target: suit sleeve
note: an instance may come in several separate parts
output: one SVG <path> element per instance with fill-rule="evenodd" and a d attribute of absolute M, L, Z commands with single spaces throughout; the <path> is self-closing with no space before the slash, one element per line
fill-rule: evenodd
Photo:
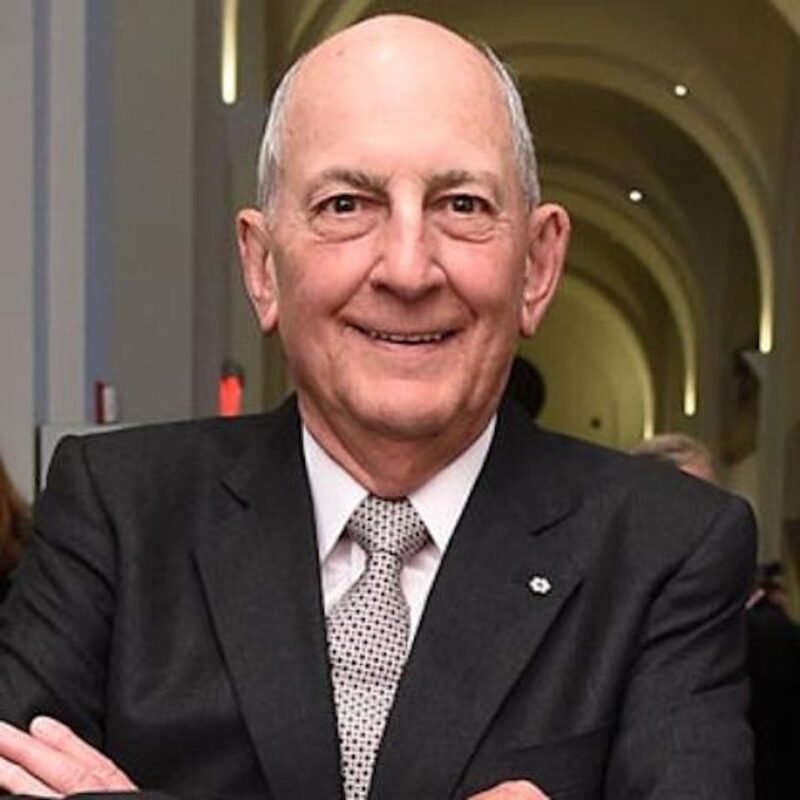
<path fill-rule="evenodd" d="M 113 530 L 106 519 L 84 456 L 84 443 L 75 438 L 62 441 L 54 457 L 47 486 L 36 507 L 33 537 L 6 601 L 0 609 L 0 718 L 24 728 L 36 714 L 49 714 L 62 720 L 95 745 L 102 743 L 107 652 L 113 628 L 115 561 Z"/>
<path fill-rule="evenodd" d="M 655 800 L 749 800 L 753 797 L 751 737 L 746 718 L 748 691 L 745 668 L 744 602 L 751 585 L 754 560 L 755 526 L 748 505 L 732 497 L 707 527 L 698 544 L 662 586 L 651 606 L 637 659 L 625 689 L 619 727 L 610 758 L 604 796 L 616 800 L 650 799 Z"/>
<path fill-rule="evenodd" d="M 8 601 L 0 609 L 0 719 L 25 729 L 35 715 L 47 714 L 62 720 L 95 746 L 102 747 L 106 671 L 105 666 L 113 622 L 115 569 L 114 536 L 96 492 L 80 439 L 68 438 L 60 444 L 54 456 L 46 490 L 37 505 L 34 535 Z M 178 800 L 175 796 L 157 791 L 131 793 L 84 793 L 71 796 L 77 798 L 136 798 L 140 800 Z"/>

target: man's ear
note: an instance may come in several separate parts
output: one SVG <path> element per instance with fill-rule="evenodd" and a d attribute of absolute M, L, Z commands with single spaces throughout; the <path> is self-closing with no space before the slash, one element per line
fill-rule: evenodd
<path fill-rule="evenodd" d="M 266 333 L 271 333 L 276 329 L 278 321 L 278 296 L 273 259 L 271 253 L 270 232 L 263 212 L 254 208 L 242 209 L 237 215 L 236 220 L 237 242 L 245 286 L 262 330 Z"/>
<path fill-rule="evenodd" d="M 533 335 L 552 299 L 559 282 L 562 272 L 570 237 L 570 219 L 565 209 L 555 204 L 542 204 L 532 211 L 529 218 L 529 240 L 520 324 L 520 333 L 528 338 Z"/>

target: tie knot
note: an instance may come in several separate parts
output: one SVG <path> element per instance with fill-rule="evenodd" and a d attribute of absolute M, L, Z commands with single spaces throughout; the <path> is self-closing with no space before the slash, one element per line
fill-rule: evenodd
<path fill-rule="evenodd" d="M 384 552 L 406 559 L 416 553 L 425 545 L 428 535 L 424 523 L 408 499 L 390 500 L 368 495 L 353 513 L 347 524 L 347 530 L 350 535 L 367 553 Z"/>

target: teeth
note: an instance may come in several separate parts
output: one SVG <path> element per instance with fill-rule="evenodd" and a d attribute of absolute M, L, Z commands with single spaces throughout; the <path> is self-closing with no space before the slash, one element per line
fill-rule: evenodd
<path fill-rule="evenodd" d="M 446 335 L 445 333 L 413 334 L 403 334 L 387 333 L 375 331 L 367 331 L 368 336 L 376 340 L 399 344 L 413 344 L 434 343 L 442 341 Z"/>

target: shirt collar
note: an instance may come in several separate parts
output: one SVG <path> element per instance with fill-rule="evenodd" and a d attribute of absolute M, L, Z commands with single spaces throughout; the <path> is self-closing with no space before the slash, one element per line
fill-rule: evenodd
<path fill-rule="evenodd" d="M 409 499 L 425 524 L 433 541 L 441 554 L 445 551 L 485 460 L 494 434 L 497 417 L 493 417 L 480 436 L 460 455 L 421 487 L 409 495 Z M 315 519 L 320 563 L 324 562 L 336 544 L 351 514 L 369 493 L 323 449 L 303 424 L 302 433 L 303 452 L 311 490 Z"/>

